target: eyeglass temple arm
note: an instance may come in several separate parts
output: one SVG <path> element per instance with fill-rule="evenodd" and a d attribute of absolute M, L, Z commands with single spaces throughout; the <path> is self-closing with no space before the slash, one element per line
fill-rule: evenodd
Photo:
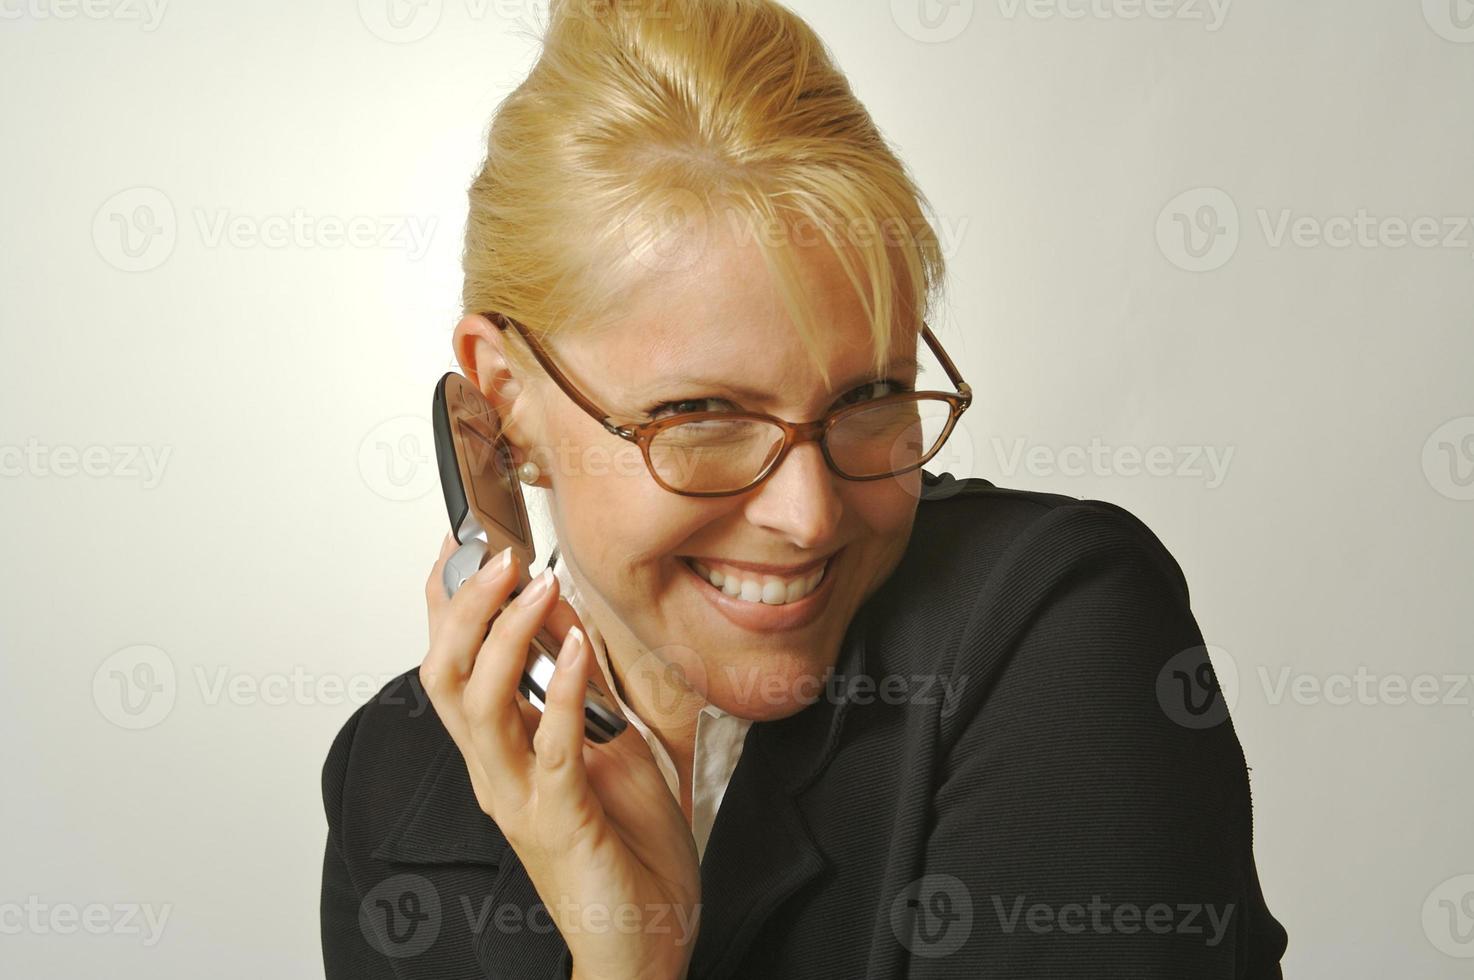
<path fill-rule="evenodd" d="M 952 360 L 935 337 L 927 324 L 923 321 L 922 328 L 922 336 L 942 365 L 944 370 L 955 387 L 970 400 L 971 396 L 971 386 L 964 381 Z"/>
<path fill-rule="evenodd" d="M 626 439 L 634 439 L 633 430 L 615 424 L 610 415 L 591 401 L 564 375 L 546 354 L 541 346 L 517 320 L 499 313 L 486 313 L 487 318 L 500 329 L 504 329 L 509 323 L 528 346 L 537 361 L 564 393 L 584 411 L 611 433 Z"/>

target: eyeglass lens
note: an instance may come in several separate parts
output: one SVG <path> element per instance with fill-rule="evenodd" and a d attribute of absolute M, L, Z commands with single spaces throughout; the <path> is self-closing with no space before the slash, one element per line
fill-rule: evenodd
<path fill-rule="evenodd" d="M 783 446 L 783 429 L 762 420 L 713 418 L 688 422 L 661 430 L 649 443 L 649 461 L 660 481 L 679 492 L 716 493 L 744 488 L 760 476 Z M 884 403 L 846 413 L 829 429 L 825 439 L 830 457 L 841 475 L 853 478 L 876 478 L 911 470 L 933 455 L 945 437 L 952 410 L 947 399 L 925 397 Z"/>

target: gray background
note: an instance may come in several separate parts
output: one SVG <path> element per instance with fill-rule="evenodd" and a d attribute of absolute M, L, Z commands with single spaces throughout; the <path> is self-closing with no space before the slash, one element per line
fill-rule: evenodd
<path fill-rule="evenodd" d="M 0 710 L 7 774 L 0 782 L 0 956 L 7 976 L 249 977 L 318 975 L 317 893 L 324 829 L 317 775 L 331 738 L 358 702 L 424 655 L 422 584 L 444 530 L 426 418 L 432 380 L 449 367 L 465 196 L 492 109 L 529 67 L 535 48 L 517 29 L 544 5 L 428 0 L 391 22 L 387 2 L 0 1 L 0 188 L 0 532 L 5 542 Z M 1474 966 L 1474 700 L 1468 595 L 1474 567 L 1474 182 L 1474 6 L 1467 0 L 1198 0 L 805 1 L 791 4 L 814 24 L 937 209 L 950 265 L 949 307 L 935 327 L 979 397 L 934 470 L 1120 503 L 1142 516 L 1180 560 L 1252 771 L 1258 867 L 1271 909 L 1290 930 L 1287 976 L 1459 978 Z"/>

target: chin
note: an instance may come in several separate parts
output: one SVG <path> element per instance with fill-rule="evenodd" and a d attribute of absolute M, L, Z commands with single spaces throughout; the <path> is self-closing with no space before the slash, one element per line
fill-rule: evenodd
<path fill-rule="evenodd" d="M 743 657 L 740 662 L 708 666 L 708 700 L 724 711 L 755 721 L 778 720 L 799 712 L 826 696 L 826 685 L 834 659 L 832 650 L 827 652 L 817 663 L 813 654 L 788 654 L 777 652 Z"/>

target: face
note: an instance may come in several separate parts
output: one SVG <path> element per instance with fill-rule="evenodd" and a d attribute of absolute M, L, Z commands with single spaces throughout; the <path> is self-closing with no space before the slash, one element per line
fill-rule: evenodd
<path fill-rule="evenodd" d="M 701 499 L 670 493 L 652 480 L 638 447 L 609 433 L 561 392 L 545 373 L 537 370 L 506 389 L 517 401 L 507 437 L 542 468 L 563 561 L 567 560 L 632 708 L 651 722 L 706 700 L 740 717 L 762 720 L 792 715 L 821 695 L 823 679 L 858 608 L 895 569 L 910 537 L 919 491 L 920 471 L 874 481 L 848 481 L 829 470 L 817 443 L 797 444 L 765 482 L 741 495 Z M 657 286 L 637 291 L 607 327 L 554 337 L 546 344 L 551 358 L 584 394 L 620 421 L 646 420 L 660 402 L 680 402 L 679 411 L 748 409 L 799 422 L 819 418 L 833 407 L 890 393 L 874 383 L 872 340 L 859 301 L 833 254 L 813 247 L 803 270 L 821 322 L 831 327 L 820 340 L 833 389 L 826 385 L 774 292 L 755 244 L 724 239 L 707 243 L 682 272 L 663 275 Z M 492 388 L 491 374 L 506 370 L 498 344 L 518 342 L 494 328 L 475 344 L 482 389 Z M 914 386 L 916 337 L 909 333 L 893 346 L 893 357 L 912 361 L 886 374 Z M 737 563 L 773 566 L 788 571 L 754 570 Z"/>

